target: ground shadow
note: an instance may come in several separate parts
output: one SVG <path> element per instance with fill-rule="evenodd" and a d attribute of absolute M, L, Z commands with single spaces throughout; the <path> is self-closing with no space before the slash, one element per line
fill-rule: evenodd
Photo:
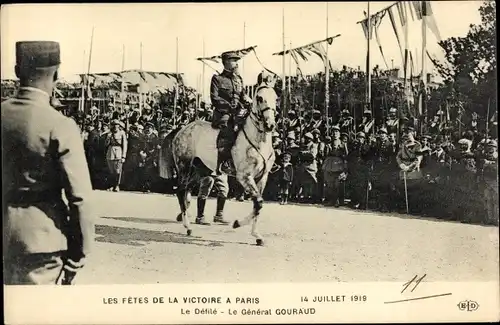
<path fill-rule="evenodd" d="M 158 231 L 133 228 L 102 225 L 96 225 L 96 241 L 117 244 L 133 246 L 145 246 L 147 242 L 161 242 L 168 243 L 185 244 L 208 247 L 220 247 L 226 244 L 250 245 L 248 243 L 240 242 L 233 242 L 218 240 L 201 239 L 199 236 L 187 236 L 184 234 L 176 233 L 168 231 Z"/>
<path fill-rule="evenodd" d="M 121 221 L 151 224 L 176 224 L 180 223 L 175 220 L 167 219 L 149 218 L 129 217 L 100 217 L 104 219 L 109 219 Z"/>

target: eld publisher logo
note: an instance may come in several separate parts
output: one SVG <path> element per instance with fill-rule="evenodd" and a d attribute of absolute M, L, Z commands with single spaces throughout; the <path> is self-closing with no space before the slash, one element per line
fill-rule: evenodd
<path fill-rule="evenodd" d="M 457 307 L 458 305 L 459 310 L 463 311 L 467 311 L 470 312 L 475 311 L 479 308 L 479 304 L 478 303 L 474 301 L 467 300 L 459 303 L 458 303 Z"/>

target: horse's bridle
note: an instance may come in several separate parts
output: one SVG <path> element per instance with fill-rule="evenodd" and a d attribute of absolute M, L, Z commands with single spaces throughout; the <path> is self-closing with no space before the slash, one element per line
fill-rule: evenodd
<path fill-rule="evenodd" d="M 264 112 L 271 110 L 276 111 L 276 110 L 268 106 L 267 108 L 261 109 L 257 112 L 254 111 L 253 106 L 250 112 L 250 117 L 256 128 L 260 133 L 265 133 L 266 131 L 260 128 L 259 127 L 261 123 L 264 118 Z M 274 88 L 268 85 L 264 85 L 262 86 L 261 86 L 256 89 L 256 93 L 260 90 L 264 88 L 272 88 L 270 89 Z"/>

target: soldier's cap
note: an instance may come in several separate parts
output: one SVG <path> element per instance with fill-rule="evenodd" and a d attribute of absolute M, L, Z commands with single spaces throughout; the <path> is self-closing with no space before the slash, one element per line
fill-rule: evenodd
<path fill-rule="evenodd" d="M 151 122 L 146 122 L 145 125 L 145 127 L 149 127 L 154 128 L 154 124 Z"/>
<path fill-rule="evenodd" d="M 406 125 L 404 128 L 404 131 L 407 132 L 411 132 L 415 130 L 415 129 L 414 127 L 410 125 Z"/>
<path fill-rule="evenodd" d="M 99 110 L 96 106 L 92 106 L 90 110 L 91 111 L 99 111 Z"/>
<path fill-rule="evenodd" d="M 396 113 L 397 111 L 397 109 L 393 107 L 391 109 L 390 107 L 389 113 Z"/>
<path fill-rule="evenodd" d="M 321 133 L 319 129 L 316 128 L 314 129 L 310 132 L 314 135 L 315 134 L 320 135 Z"/>
<path fill-rule="evenodd" d="M 349 115 L 350 114 L 349 110 L 345 109 L 341 111 L 341 114 L 344 115 Z"/>
<path fill-rule="evenodd" d="M 364 132 L 358 132 L 357 135 L 358 138 L 366 138 L 366 136 Z"/>
<path fill-rule="evenodd" d="M 238 60 L 242 58 L 236 53 L 238 52 L 232 51 L 227 51 L 221 54 L 221 59 L 224 61 L 232 59 L 235 59 Z"/>
<path fill-rule="evenodd" d="M 472 142 L 471 140 L 464 138 L 463 138 L 459 140 L 458 143 L 458 144 L 462 145 L 466 145 L 470 146 Z"/>
<path fill-rule="evenodd" d="M 289 110 L 288 113 L 288 115 L 291 115 L 296 116 L 296 112 L 293 110 Z"/>
<path fill-rule="evenodd" d="M 28 69 L 44 68 L 56 66 L 61 63 L 60 56 L 60 46 L 58 42 L 50 41 L 21 41 L 16 43 L 16 65 L 21 69 L 30 68 Z"/>
<path fill-rule="evenodd" d="M 292 132 L 288 132 L 287 137 L 287 139 L 291 139 L 295 140 L 296 138 L 295 139 L 295 134 L 292 130 Z"/>
<path fill-rule="evenodd" d="M 332 130 L 340 131 L 340 127 L 337 125 L 333 125 L 332 128 Z"/>
<path fill-rule="evenodd" d="M 278 137 L 279 139 L 280 135 L 279 132 L 275 131 L 272 133 L 272 137 Z"/>
<path fill-rule="evenodd" d="M 486 146 L 489 147 L 497 147 L 497 142 L 494 140 L 489 140 L 491 141 L 487 142 Z"/>
<path fill-rule="evenodd" d="M 318 110 L 314 109 L 312 112 L 312 114 L 315 114 L 318 115 L 322 113 Z"/>
<path fill-rule="evenodd" d="M 143 130 L 144 128 L 145 127 L 141 124 L 137 123 L 136 126 L 138 130 Z"/>
<path fill-rule="evenodd" d="M 364 110 L 363 114 L 366 115 L 372 115 L 372 112 L 370 110 L 366 109 L 367 110 Z"/>
<path fill-rule="evenodd" d="M 431 140 L 429 139 L 433 138 L 429 135 L 422 135 L 423 136 L 420 138 L 425 139 Z"/>
<path fill-rule="evenodd" d="M 306 138 L 313 139 L 314 138 L 312 134 L 310 132 L 306 132 L 308 133 L 305 133 L 304 137 Z"/>
<path fill-rule="evenodd" d="M 440 110 L 435 114 L 440 115 L 444 115 L 444 112 L 441 110 Z"/>
<path fill-rule="evenodd" d="M 345 132 L 342 132 L 341 135 L 341 137 L 349 137 L 349 134 Z"/>
<path fill-rule="evenodd" d="M 383 127 L 382 127 L 379 129 L 379 133 L 388 134 L 388 132 L 387 128 Z"/>

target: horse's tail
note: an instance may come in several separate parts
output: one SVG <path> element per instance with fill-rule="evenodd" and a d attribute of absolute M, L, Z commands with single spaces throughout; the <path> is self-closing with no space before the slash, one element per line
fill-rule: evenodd
<path fill-rule="evenodd" d="M 177 128 L 168 134 L 163 141 L 162 145 L 160 150 L 161 150 L 159 162 L 159 169 L 160 177 L 166 179 L 170 179 L 175 178 L 177 173 L 173 155 L 172 146 L 174 137 L 178 133 L 181 128 Z"/>

